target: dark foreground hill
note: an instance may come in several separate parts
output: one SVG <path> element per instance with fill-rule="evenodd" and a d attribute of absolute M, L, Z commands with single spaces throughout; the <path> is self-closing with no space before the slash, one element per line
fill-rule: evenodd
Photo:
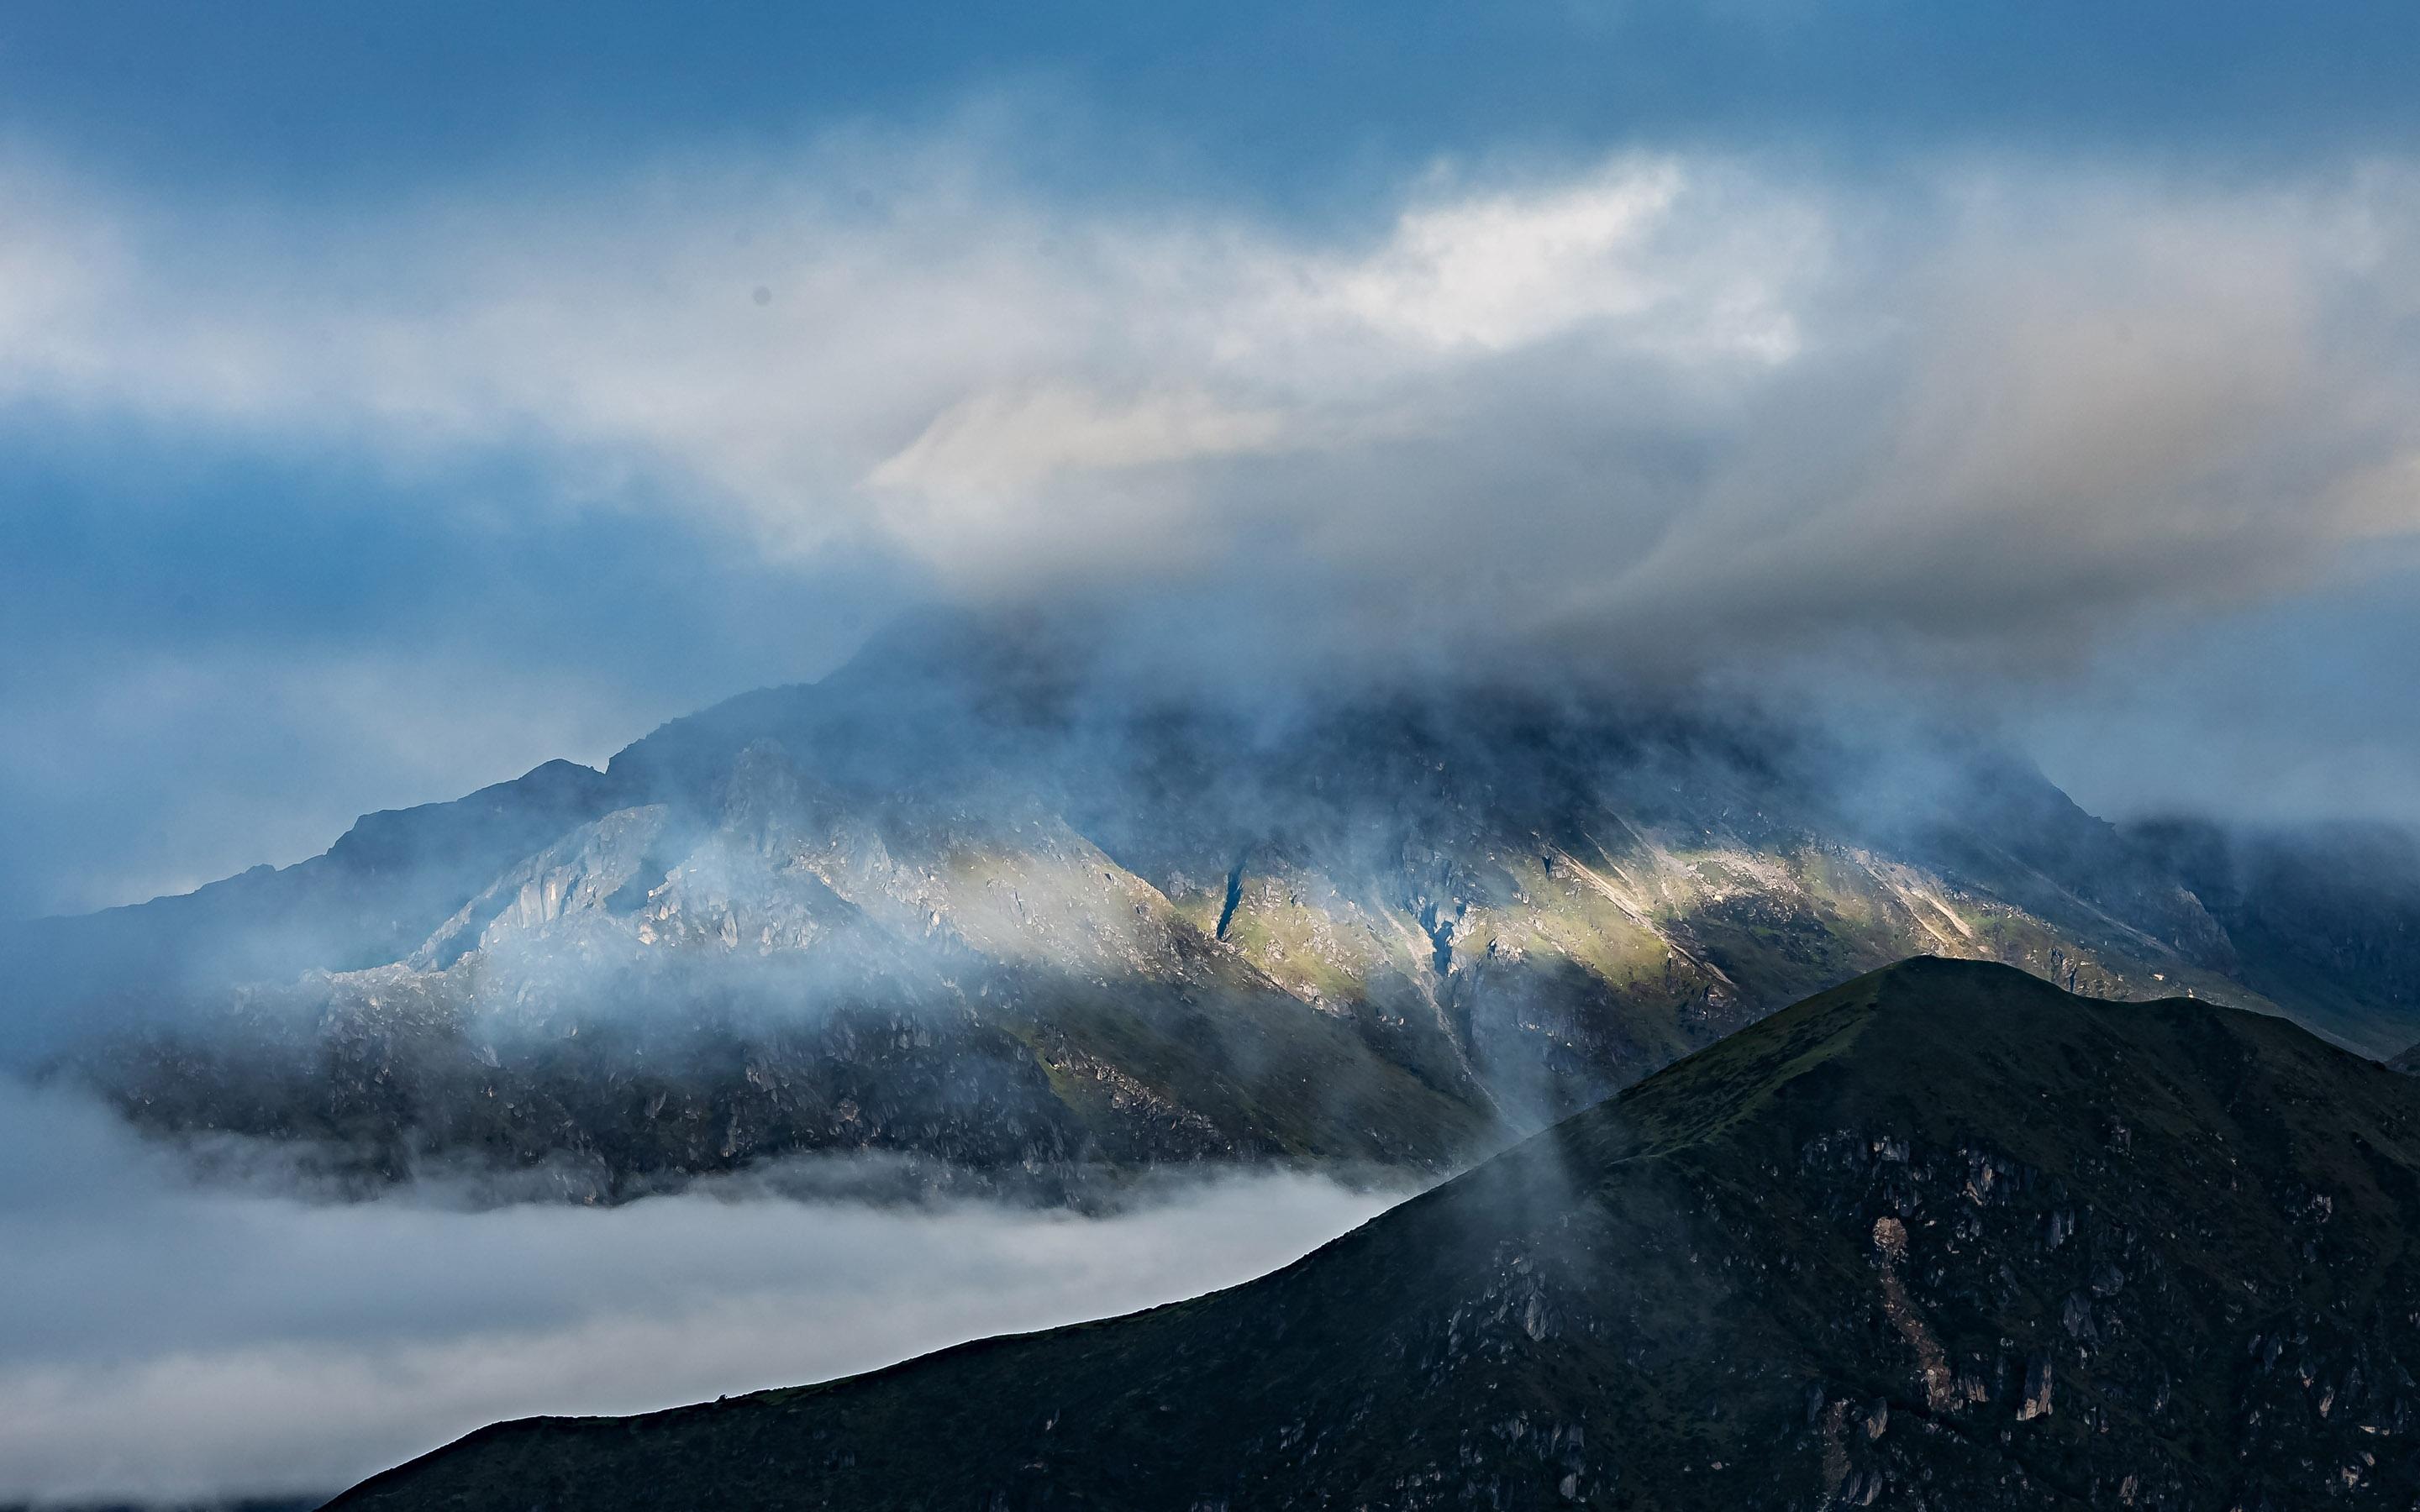
<path fill-rule="evenodd" d="M 1608 1507 L 2410 1507 L 2420 1489 L 2413 1367 L 2420 1365 L 2420 1096 L 2410 1082 L 2278 1020 L 2182 1000 L 2123 1007 L 2080 999 L 2009 968 L 1925 959 L 1867 976 L 1742 1031 L 1253 1285 L 1125 1319 L 962 1347 L 866 1377 L 625 1420 L 539 1420 L 497 1426 L 365 1484 L 334 1504 L 349 1509 L 456 1508 Z"/>

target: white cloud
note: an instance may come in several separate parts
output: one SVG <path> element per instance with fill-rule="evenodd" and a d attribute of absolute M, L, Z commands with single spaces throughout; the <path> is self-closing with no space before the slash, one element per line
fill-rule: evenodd
<path fill-rule="evenodd" d="M 1770 302 L 1782 272 L 1714 258 L 1685 220 L 1692 172 L 1670 161 L 1622 162 L 1579 182 L 1423 202 L 1364 254 L 1307 245 L 1269 227 L 1119 220 L 983 194 L 947 176 L 900 184 L 876 211 L 836 207 L 820 183 L 845 166 L 813 160 L 773 191 L 628 186 L 583 202 L 463 207 L 344 229 L 294 227 L 268 244 L 208 217 L 81 201 L 51 182 L 17 175 L 0 254 L 25 264 L 0 371 L 8 391 L 198 424 L 339 436 L 405 460 L 430 448 L 533 444 L 551 452 L 567 488 L 601 488 L 628 471 L 652 474 L 697 506 L 735 510 L 780 551 L 874 530 L 962 579 L 982 577 L 991 553 L 957 550 L 962 527 L 1099 476 L 1383 430 L 1405 366 L 1448 375 L 1469 354 L 1500 353 L 1597 325 L 1646 350 L 1740 349 L 1770 359 L 1788 345 L 1788 316 Z M 95 264 L 57 252 L 82 242 L 132 249 Z"/>
<path fill-rule="evenodd" d="M 1625 159 L 1575 182 L 1448 195 L 1404 211 L 1388 239 L 1373 254 L 1311 261 L 1296 271 L 1308 296 L 1295 310 L 1318 327 L 1350 317 L 1381 335 L 1438 347 L 1503 351 L 1560 336 L 1582 324 L 1676 316 L 1675 352 L 1713 353 L 1728 349 L 1769 361 L 1785 360 L 1797 344 L 1793 322 L 1778 285 L 1792 272 L 1789 258 L 1821 238 L 1786 193 L 1738 211 L 1764 245 L 1721 247 L 1701 223 L 1708 200 L 1717 198 L 1725 174 L 1667 159 Z"/>
<path fill-rule="evenodd" d="M 908 447 L 874 468 L 869 480 L 878 486 L 977 494 L 1028 488 L 1065 471 L 1112 470 L 1267 449 L 1282 436 L 1282 422 L 1273 412 L 1230 410 L 1198 389 L 1147 393 L 1114 406 L 1100 395 L 1063 384 L 1046 384 L 1023 389 L 985 391 L 944 411 Z"/>
<path fill-rule="evenodd" d="M 1302 604 L 1366 606 L 1391 594 L 1445 634 L 1585 635 L 1600 645 L 1690 616 L 1708 644 L 1908 625 L 2029 643 L 2038 626 L 2302 586 L 2346 538 L 2413 529 L 2414 376 L 2395 336 L 2420 255 L 2410 175 L 2382 169 L 2317 183 L 2209 187 L 1996 169 L 1876 187 L 1707 158 L 1628 156 L 1563 177 L 1435 178 L 1381 223 L 1321 235 L 1215 211 L 1052 203 L 944 150 L 892 151 L 831 147 L 754 174 L 675 173 L 521 203 L 475 193 L 335 226 L 101 202 L 19 169 L 6 193 L 0 389 L 259 436 L 330 438 L 395 462 L 497 448 L 539 459 L 564 501 L 703 513 L 750 533 L 777 559 L 869 542 L 976 594 L 1279 578 Z"/>
<path fill-rule="evenodd" d="M 0 1500 L 140 1499 L 330 1491 L 497 1418 L 540 1413 L 625 1412 L 858 1372 L 965 1339 L 1119 1313 L 1250 1279 L 1372 1217 L 1388 1199 L 1309 1178 L 1243 1175 L 1164 1194 L 1164 1199 L 1102 1220 L 968 1204 L 909 1211 L 698 1193 L 603 1210 L 537 1205 L 466 1212 L 414 1198 L 318 1207 L 264 1191 L 196 1192 L 95 1108 L 0 1083 Z"/>

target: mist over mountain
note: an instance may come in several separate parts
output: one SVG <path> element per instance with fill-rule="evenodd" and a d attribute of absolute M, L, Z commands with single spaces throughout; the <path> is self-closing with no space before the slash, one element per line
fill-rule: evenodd
<path fill-rule="evenodd" d="M 2420 1040 L 2403 955 L 2420 903 L 2405 854 L 2374 836 L 2366 873 L 2345 872 L 2333 840 L 2241 841 L 2206 825 L 2113 826 L 2082 811 L 2028 764 L 1971 738 L 1905 720 L 1872 729 L 1652 689 L 1452 680 L 1230 687 L 1149 677 L 1084 620 L 954 614 L 909 620 L 822 683 L 752 693 L 665 726 L 596 770 L 559 762 L 448 805 L 368 816 L 320 857 L 132 908 L 17 928 L 4 946 L 22 1005 L 19 1063 L 99 1090 L 137 1125 L 165 1136 L 273 1140 L 358 1191 L 439 1170 L 516 1175 L 511 1190 L 615 1201 L 787 1154 L 881 1152 L 883 1190 L 984 1190 L 1060 1201 L 1155 1165 L 1270 1161 L 1441 1172 L 1597 1100 L 1800 996 L 1914 953 L 2001 961 L 2102 998 L 2196 995 L 2287 1014 L 2376 1057 Z"/>
<path fill-rule="evenodd" d="M 1093 1319 L 1249 1279 L 1357 1225 L 1408 1192 L 1270 1171 L 1144 1183 L 1106 1216 L 982 1201 L 863 1202 L 847 1196 L 868 1156 L 835 1156 L 697 1182 L 682 1193 L 609 1207 L 499 1201 L 474 1184 L 432 1180 L 348 1202 L 271 1158 L 221 1166 L 198 1188 L 182 1160 L 89 1099 L 0 1081 L 0 1507 L 183 1509 L 317 1505 L 344 1487 L 494 1420 L 536 1412 L 628 1412 L 878 1367 L 971 1337 Z"/>
<path fill-rule="evenodd" d="M 999 6 L 91 0 L 0 17 L 0 1504 L 269 1509 L 501 1423 L 353 1495 L 406 1506 L 1391 1507 L 2198 1509 L 2416 1506 L 2412 1100 L 2420 1091 L 2420 54 L 2410 0 L 2328 5 L 1543 0 Z"/>
<path fill-rule="evenodd" d="M 1250 686 L 1274 668 L 1342 661 L 1436 681 L 1729 675 L 1836 702 L 1875 687 L 2026 720 L 2097 675 L 2088 733 L 2104 786 L 2148 812 L 2179 786 L 2233 814 L 2412 817 L 2414 707 L 2395 674 L 2412 636 L 2414 402 L 2408 296 L 2420 264 L 2420 175 L 2365 155 L 2275 166 L 1902 145 L 1876 162 L 1693 141 L 1569 143 L 1396 163 L 1322 211 L 1053 179 L 1052 122 L 996 101 L 943 122 L 871 124 L 754 145 L 676 144 L 528 193 L 473 178 L 319 215 L 274 195 L 154 193 L 34 147 L 0 165 L 12 288 L 0 359 L 17 512 L 0 628 L 46 654 L 9 670 L 0 754 L 0 915 L 64 910 L 310 854 L 361 810 L 455 795 L 553 756 L 599 764 L 632 733 L 744 688 L 820 675 L 901 608 L 1109 606 L 1139 672 Z M 2137 636 L 2226 649 L 2180 711 L 2155 698 L 2174 670 Z"/>

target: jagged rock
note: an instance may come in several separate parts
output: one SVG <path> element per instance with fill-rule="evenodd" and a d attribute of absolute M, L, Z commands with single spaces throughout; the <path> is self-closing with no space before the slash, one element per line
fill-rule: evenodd
<path fill-rule="evenodd" d="M 2022 1396 L 2016 1412 L 2017 1421 L 2024 1422 L 2049 1415 L 2052 1410 L 2053 1363 L 2048 1353 L 2037 1351 L 2028 1358 Z"/>

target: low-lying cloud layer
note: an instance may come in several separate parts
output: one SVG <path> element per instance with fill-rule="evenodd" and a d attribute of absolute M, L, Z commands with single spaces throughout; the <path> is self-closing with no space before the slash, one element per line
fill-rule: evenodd
<path fill-rule="evenodd" d="M 1293 1175 L 1233 1176 L 1099 1220 L 970 1205 L 892 1210 L 699 1192 L 606 1211 L 535 1204 L 470 1211 L 427 1195 L 369 1204 L 317 1206 L 270 1189 L 201 1190 L 91 1105 L 0 1083 L 0 1502 L 174 1498 L 331 1491 L 498 1417 L 626 1412 L 858 1372 L 964 1339 L 1119 1313 L 1252 1278 L 1368 1219 L 1392 1199 Z"/>

